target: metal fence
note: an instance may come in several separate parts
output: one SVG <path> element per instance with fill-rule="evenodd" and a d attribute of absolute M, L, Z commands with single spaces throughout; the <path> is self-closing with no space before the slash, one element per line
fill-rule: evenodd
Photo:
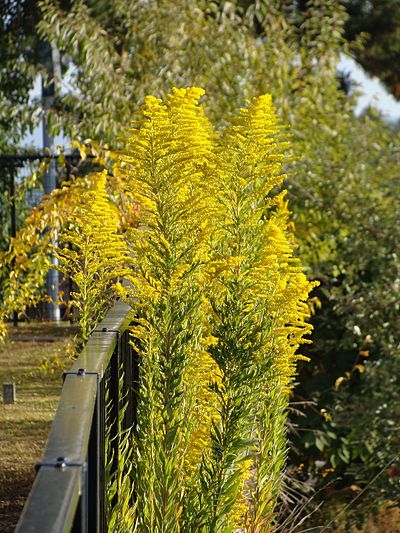
<path fill-rule="evenodd" d="M 23 170 L 26 164 L 31 163 L 38 163 L 44 160 L 57 163 L 60 156 L 58 155 L 35 153 L 25 154 L 0 154 L 0 172 L 1 179 L 5 180 L 4 188 L 8 190 L 10 201 L 10 236 L 15 237 L 17 225 L 16 203 L 15 201 L 16 181 L 18 173 Z M 65 175 L 66 182 L 70 179 L 71 173 L 77 171 L 81 159 L 78 153 L 63 154 Z M 90 155 L 87 157 L 92 160 L 93 156 Z M 37 200 L 41 200 L 38 196 Z"/>
<path fill-rule="evenodd" d="M 129 343 L 129 306 L 119 301 L 108 313 L 105 318 L 93 332 L 90 339 L 70 370 L 64 374 L 64 382 L 59 405 L 53 422 L 43 460 L 37 466 L 37 475 L 16 529 L 18 533 L 107 532 L 107 504 L 106 461 L 111 461 L 111 475 L 118 468 L 119 442 L 121 431 L 133 427 L 135 422 L 136 402 L 135 390 L 138 382 L 138 368 L 134 350 Z M 106 430 L 109 445 L 113 452 L 106 458 Z"/>

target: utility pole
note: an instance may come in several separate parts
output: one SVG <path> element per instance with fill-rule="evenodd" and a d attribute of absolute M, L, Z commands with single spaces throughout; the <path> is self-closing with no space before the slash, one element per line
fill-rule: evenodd
<path fill-rule="evenodd" d="M 53 155 L 55 150 L 53 136 L 50 134 L 47 121 L 47 111 L 54 107 L 55 85 L 61 83 L 61 69 L 59 52 L 56 46 L 46 43 L 42 43 L 43 58 L 50 82 L 42 76 L 42 92 L 43 120 L 43 151 Z M 47 305 L 48 318 L 53 321 L 60 321 L 60 307 L 55 303 L 58 299 L 59 287 L 59 271 L 55 268 L 51 268 L 47 273 L 46 282 L 47 294 L 51 300 Z M 44 175 L 44 194 L 48 195 L 57 187 L 56 176 L 56 159 L 50 158 L 48 167 Z M 53 254 L 50 261 L 54 267 L 58 266 L 58 259 Z M 54 231 L 53 245 L 57 247 L 58 239 L 56 231 Z"/>
<path fill-rule="evenodd" d="M 15 182 L 16 164 L 14 160 L 11 160 L 9 166 L 9 188 L 11 204 L 10 205 L 10 237 L 15 239 L 16 235 L 16 209 L 15 186 Z M 18 313 L 14 309 L 13 314 L 13 326 L 16 327 L 18 326 Z"/>

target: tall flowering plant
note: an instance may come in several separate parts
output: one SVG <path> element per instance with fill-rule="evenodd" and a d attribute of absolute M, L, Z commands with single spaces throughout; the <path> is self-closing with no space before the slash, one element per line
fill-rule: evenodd
<path fill-rule="evenodd" d="M 139 319 L 132 333 L 140 361 L 137 425 L 134 431 L 133 454 L 133 480 L 137 531 L 267 531 L 272 523 L 286 456 L 285 414 L 299 346 L 310 331 L 306 298 L 312 286 L 302 272 L 298 259 L 293 257 L 294 242 L 289 230 L 287 205 L 282 191 L 284 152 L 287 147 L 269 95 L 254 99 L 223 134 L 216 134 L 198 102 L 204 91 L 193 88 L 176 90 L 164 101 L 148 96 L 141 111 L 142 117 L 133 127 L 128 146 L 118 166 L 140 208 L 140 225 L 130 230 L 129 239 L 135 266 L 129 277 L 131 288 L 119 289 L 129 299 Z"/>
<path fill-rule="evenodd" d="M 70 277 L 74 285 L 75 289 L 71 296 L 71 304 L 76 309 L 80 326 L 75 341 L 75 346 L 77 353 L 86 342 L 96 324 L 104 315 L 110 305 L 110 301 L 115 294 L 115 285 L 117 280 L 127 275 L 130 259 L 126 241 L 120 231 L 120 218 L 115 206 L 111 202 L 106 189 L 107 171 L 91 175 L 92 186 L 84 191 L 64 224 L 64 228 L 59 237 L 63 246 L 56 249 L 55 253 L 59 260 L 58 269 Z"/>
<path fill-rule="evenodd" d="M 310 328 L 306 321 L 309 313 L 305 301 L 312 286 L 301 271 L 299 260 L 293 257 L 294 241 L 288 229 L 288 213 L 284 190 L 282 192 L 284 152 L 288 145 L 277 118 L 269 94 L 250 101 L 248 108 L 241 109 L 239 115 L 225 132 L 220 142 L 222 158 L 219 167 L 218 191 L 216 201 L 219 207 L 211 244 L 212 254 L 211 267 L 216 266 L 211 276 L 208 297 L 211 309 L 209 324 L 214 341 L 207 349 L 221 370 L 221 385 L 216 387 L 219 409 L 219 421 L 211 429 L 211 446 L 205 452 L 199 475 L 205 490 L 200 501 L 200 511 L 205 517 L 205 531 L 232 531 L 237 528 L 252 532 L 267 531 L 272 523 L 286 456 L 285 413 L 296 362 L 300 357 L 296 352 Z"/>

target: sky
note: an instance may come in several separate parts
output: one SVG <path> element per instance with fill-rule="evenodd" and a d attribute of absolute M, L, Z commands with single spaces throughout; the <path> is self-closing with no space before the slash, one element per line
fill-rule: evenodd
<path fill-rule="evenodd" d="M 32 133 L 28 133 L 21 142 L 21 146 L 25 148 L 35 148 L 40 150 L 43 146 L 43 128 L 42 124 L 39 124 Z M 36 79 L 34 86 L 30 93 L 30 99 L 36 99 L 40 98 L 41 92 L 41 78 L 39 75 Z M 63 147 L 68 148 L 68 140 L 62 135 L 60 135 L 55 138 L 55 146 L 60 145 L 65 146 Z"/>
<path fill-rule="evenodd" d="M 367 106 L 371 105 L 381 112 L 383 116 L 386 120 L 395 122 L 400 121 L 400 103 L 395 100 L 393 96 L 389 94 L 378 78 L 372 78 L 366 74 L 362 68 L 350 57 L 343 55 L 338 65 L 338 70 L 350 74 L 350 79 L 355 83 L 360 94 L 355 112 L 358 116 Z M 26 136 L 22 144 L 25 147 L 34 147 L 38 148 L 42 146 L 42 126 L 38 126 L 34 132 Z M 39 98 L 41 83 L 39 77 L 32 92 L 32 98 Z M 68 149 L 68 141 L 61 135 L 55 139 L 55 146 L 62 145 Z M 71 90 L 67 79 L 63 79 L 63 86 L 64 90 Z"/>
<path fill-rule="evenodd" d="M 378 78 L 368 76 L 360 66 L 350 57 L 343 55 L 338 65 L 338 70 L 346 73 L 350 73 L 350 78 L 354 83 L 359 84 L 358 89 L 361 93 L 355 111 L 356 115 L 360 114 L 367 106 L 371 105 L 381 112 L 383 116 L 386 120 L 396 122 L 400 120 L 400 102 L 396 101 L 394 97 L 388 92 Z"/>

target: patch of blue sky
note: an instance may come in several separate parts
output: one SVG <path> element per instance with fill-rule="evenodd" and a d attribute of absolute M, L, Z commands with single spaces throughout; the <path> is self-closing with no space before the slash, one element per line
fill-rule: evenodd
<path fill-rule="evenodd" d="M 371 106 L 381 113 L 383 118 L 388 121 L 395 122 L 400 121 L 400 102 L 395 99 L 386 89 L 382 83 L 378 78 L 368 76 L 362 68 L 353 59 L 348 56 L 342 55 L 338 67 L 341 72 L 350 74 L 350 78 L 359 94 L 354 114 L 359 115 L 367 108 Z"/>

